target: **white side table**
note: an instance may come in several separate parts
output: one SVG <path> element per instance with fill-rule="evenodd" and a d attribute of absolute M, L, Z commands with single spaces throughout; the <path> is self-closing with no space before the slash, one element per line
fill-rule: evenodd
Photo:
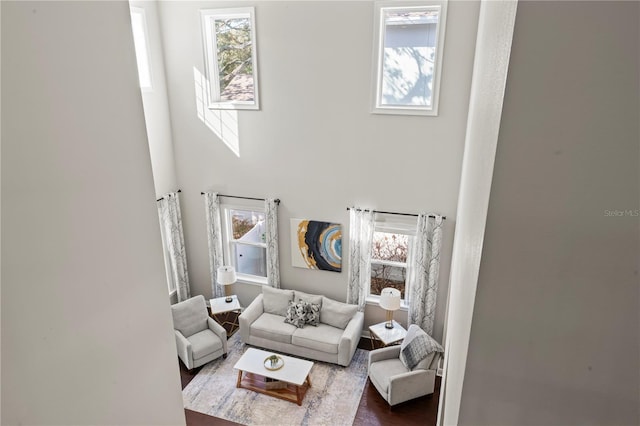
<path fill-rule="evenodd" d="M 372 349 L 374 349 L 374 340 L 379 341 L 384 346 L 400 343 L 406 336 L 407 332 L 399 323 L 394 320 L 393 323 L 394 327 L 390 329 L 385 327 L 386 321 L 373 325 L 369 327 L 370 334 L 372 338 L 371 343 Z"/>
<path fill-rule="evenodd" d="M 231 328 L 227 335 L 230 337 L 235 333 L 239 327 L 238 317 L 240 312 L 243 310 L 238 300 L 237 295 L 232 295 L 233 300 L 230 302 L 225 302 L 226 296 L 212 299 L 209 300 L 211 314 L 212 318 L 218 322 L 221 326 L 229 325 Z M 237 315 L 230 315 L 233 311 Z"/>

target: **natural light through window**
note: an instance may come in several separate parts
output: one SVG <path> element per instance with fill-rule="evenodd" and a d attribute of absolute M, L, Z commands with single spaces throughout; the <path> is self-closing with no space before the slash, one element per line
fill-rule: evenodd
<path fill-rule="evenodd" d="M 409 235 L 396 232 L 375 231 L 373 236 L 371 258 L 371 285 L 369 294 L 379 296 L 383 288 L 388 287 L 392 287 L 400 290 L 402 299 L 405 299 L 406 282 L 407 274 L 407 258 L 409 250 Z"/>
<path fill-rule="evenodd" d="M 444 30 L 444 12 L 446 3 L 406 6 L 401 2 L 387 3 L 377 3 L 376 41 L 377 40 L 374 112 L 406 114 L 436 115 Z"/>
<path fill-rule="evenodd" d="M 207 107 L 213 109 L 259 109 L 257 63 L 255 29 L 254 7 L 228 9 L 210 9 L 201 11 L 205 66 L 207 79 L 210 84 L 207 89 L 208 101 Z"/>
<path fill-rule="evenodd" d="M 152 84 L 148 38 L 146 19 L 144 9 L 137 7 L 130 7 L 131 14 L 132 28 L 138 71 L 140 88 L 142 89 L 152 90 Z"/>
<path fill-rule="evenodd" d="M 245 208 L 224 207 L 225 228 L 223 236 L 226 263 L 234 266 L 240 279 L 247 281 L 265 284 L 267 275 L 266 258 L 266 224 L 264 211 Z"/>
<path fill-rule="evenodd" d="M 207 92 L 208 82 L 204 75 L 196 68 L 193 68 L 194 75 L 196 110 L 198 118 L 225 144 L 230 151 L 238 157 L 240 157 L 239 135 L 238 122 L 238 113 L 236 110 L 216 109 L 212 110 L 207 107 Z"/>

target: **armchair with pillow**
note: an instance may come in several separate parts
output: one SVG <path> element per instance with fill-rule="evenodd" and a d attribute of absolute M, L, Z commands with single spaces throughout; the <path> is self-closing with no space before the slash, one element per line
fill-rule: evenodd
<path fill-rule="evenodd" d="M 402 344 L 374 350 L 369 353 L 368 373 L 371 382 L 385 400 L 392 406 L 419 397 L 434 393 L 436 372 L 443 348 L 430 336 L 416 325 L 412 323 Z"/>

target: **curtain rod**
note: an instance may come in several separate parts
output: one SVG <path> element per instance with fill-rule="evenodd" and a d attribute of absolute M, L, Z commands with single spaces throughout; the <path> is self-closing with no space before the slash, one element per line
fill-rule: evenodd
<path fill-rule="evenodd" d="M 265 201 L 265 199 L 263 198 L 246 197 L 242 196 L 226 195 L 222 194 L 218 194 L 218 196 L 222 197 L 231 198 L 243 199 L 259 201 Z M 273 201 L 277 204 L 280 204 L 280 199 L 276 199 Z M 201 192 L 201 196 L 205 194 L 205 192 Z"/>
<path fill-rule="evenodd" d="M 370 210 L 374 213 L 385 214 L 395 215 L 406 216 L 418 217 L 418 214 L 406 213 L 393 212 L 374 210 Z M 429 217 L 435 218 L 435 215 L 429 213 Z M 447 216 L 442 216 L 442 219 L 445 220 Z M 351 207 L 347 207 L 347 210 L 351 210 Z M 356 209 L 359 210 L 364 210 L 362 209 Z M 364 209 L 365 211 L 369 209 Z"/>
<path fill-rule="evenodd" d="M 162 197 L 156 200 L 158 202 L 164 199 L 164 197 Z M 181 191 L 179 188 L 176 192 L 180 193 Z"/>

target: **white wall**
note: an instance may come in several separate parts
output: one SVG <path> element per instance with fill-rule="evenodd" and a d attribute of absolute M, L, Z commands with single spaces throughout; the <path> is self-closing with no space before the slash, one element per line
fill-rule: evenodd
<path fill-rule="evenodd" d="M 460 413 L 460 425 L 636 425 L 640 423 L 639 406 L 640 336 L 638 276 L 640 218 L 633 216 L 640 208 L 640 139 L 638 120 L 640 113 L 639 23 L 640 11 L 638 2 L 541 2 L 521 1 L 518 6 L 511 59 L 487 223 Z M 622 216 L 611 215 L 616 210 L 624 212 Z"/>
<path fill-rule="evenodd" d="M 449 7 L 439 117 L 417 117 L 376 115 L 370 114 L 373 19 L 373 3 L 369 2 L 259 2 L 256 7 L 256 18 L 261 111 L 241 111 L 238 115 L 240 144 L 238 157 L 197 118 L 193 71 L 204 73 L 203 55 L 199 15 L 199 9 L 252 4 L 245 2 L 161 2 L 160 11 L 174 139 L 178 180 L 183 192 L 183 215 L 192 292 L 211 296 L 204 212 L 200 191 L 212 188 L 226 194 L 259 197 L 272 196 L 282 199 L 279 211 L 281 274 L 283 287 L 324 294 L 341 300 L 345 300 L 348 264 L 343 260 L 343 273 L 305 270 L 291 267 L 289 240 L 289 218 L 304 218 L 341 223 L 345 237 L 342 253 L 347 253 L 348 217 L 346 207 L 355 204 L 399 212 L 434 211 L 448 216 L 444 238 L 436 337 L 441 337 L 461 164 L 478 10 L 478 2 L 450 2 Z M 238 283 L 235 287 L 243 304 L 248 303 L 261 289 Z M 367 308 L 366 321 L 370 323 L 384 320 L 383 312 L 376 307 Z M 406 313 L 397 317 L 406 323 Z"/>
<path fill-rule="evenodd" d="M 2 2 L 2 413 L 1 424 L 154 425 L 177 425 L 185 423 L 166 287 L 151 168 L 137 77 L 127 2 Z"/>
<path fill-rule="evenodd" d="M 158 199 L 164 194 L 178 189 L 175 167 L 171 127 L 171 123 L 164 66 L 164 58 L 157 4 L 157 0 L 132 1 L 128 2 L 133 6 L 144 9 L 147 27 L 149 58 L 152 82 L 152 88 L 143 90 L 142 95 L 146 127 L 149 143 L 156 196 Z"/>

